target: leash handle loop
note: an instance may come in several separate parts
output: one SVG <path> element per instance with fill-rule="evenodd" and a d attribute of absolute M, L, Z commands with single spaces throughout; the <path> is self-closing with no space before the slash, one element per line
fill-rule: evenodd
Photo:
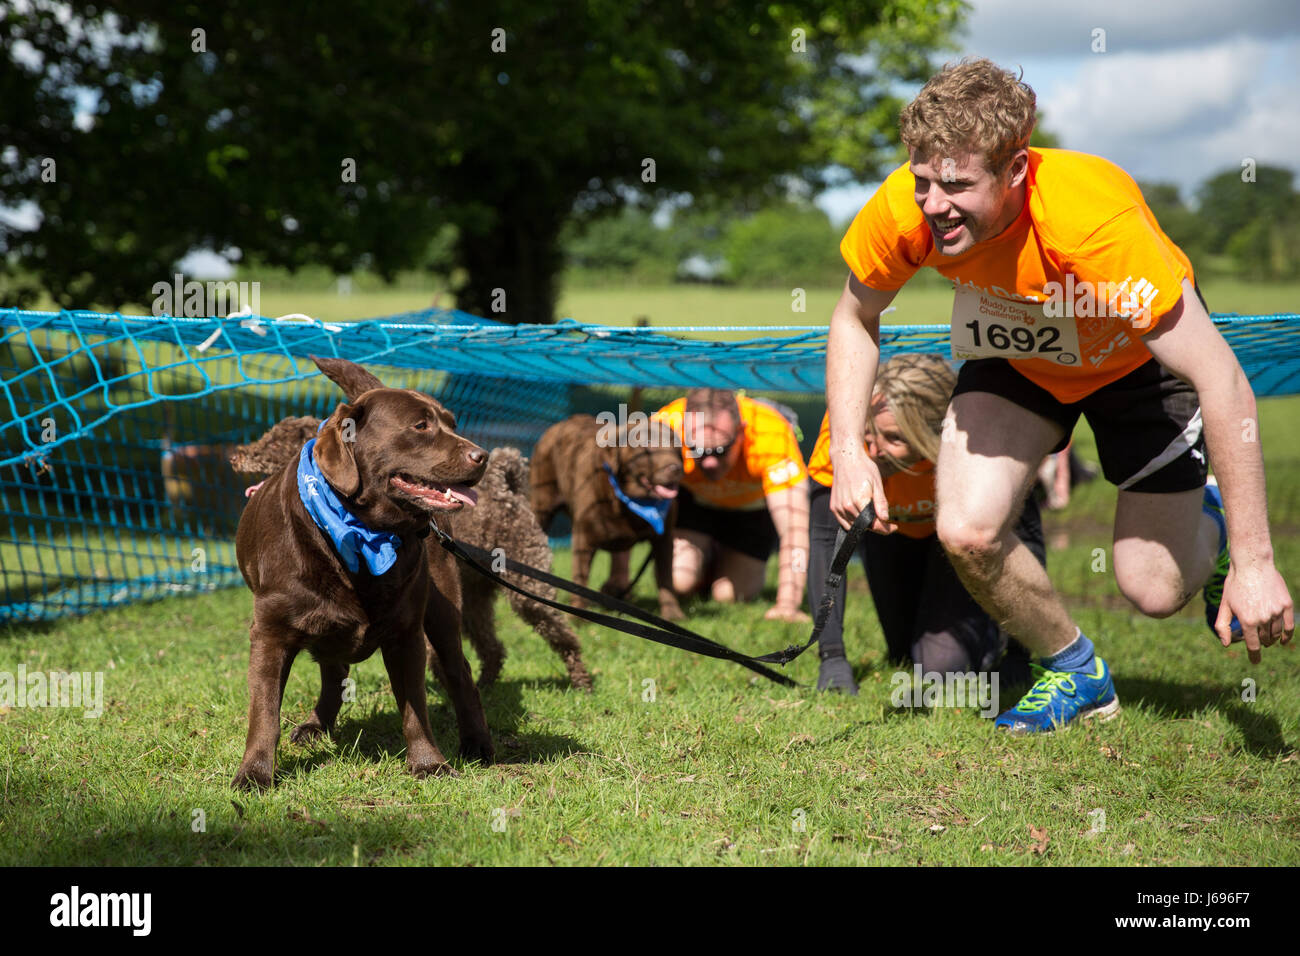
<path fill-rule="evenodd" d="M 856 551 L 862 537 L 875 521 L 875 511 L 873 503 L 869 503 L 858 515 L 848 532 L 841 528 L 837 529 L 835 551 L 825 583 L 822 599 L 816 614 L 814 626 L 809 640 L 801 647 L 790 645 L 785 650 L 756 658 L 767 663 L 785 664 L 795 659 L 810 647 L 816 644 L 834 606 L 835 596 L 841 584 L 849 562 Z"/>

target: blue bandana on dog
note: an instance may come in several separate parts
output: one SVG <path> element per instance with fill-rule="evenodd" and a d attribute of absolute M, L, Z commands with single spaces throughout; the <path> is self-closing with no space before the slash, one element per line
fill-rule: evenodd
<path fill-rule="evenodd" d="M 622 502 L 636 515 L 650 524 L 656 534 L 663 535 L 666 516 L 672 505 L 672 499 L 650 498 L 636 499 L 629 496 L 621 489 L 610 466 L 606 463 L 602 463 L 602 467 L 606 470 L 607 476 L 617 498 Z"/>
<path fill-rule="evenodd" d="M 326 480 L 314 459 L 312 452 L 317 441 L 314 437 L 306 443 L 300 454 L 297 477 L 299 495 L 309 515 L 331 540 L 337 552 L 350 572 L 357 573 L 360 566 L 359 558 L 363 558 L 372 576 L 381 576 L 396 563 L 396 550 L 401 544 L 400 536 L 387 532 L 377 532 L 367 528 L 347 508 Z"/>

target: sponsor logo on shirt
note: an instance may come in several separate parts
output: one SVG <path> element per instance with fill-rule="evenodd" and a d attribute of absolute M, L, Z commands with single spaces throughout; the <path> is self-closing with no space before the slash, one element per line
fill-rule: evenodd
<path fill-rule="evenodd" d="M 1117 348 L 1122 348 L 1131 342 L 1126 331 L 1120 331 L 1105 347 L 1100 349 L 1094 354 L 1090 356 L 1090 361 L 1095 368 L 1100 366 Z"/>
<path fill-rule="evenodd" d="M 935 507 L 933 500 L 919 500 L 903 505 L 890 504 L 889 512 L 891 521 L 902 521 L 907 522 L 928 521 L 933 519 Z"/>
<path fill-rule="evenodd" d="M 798 477 L 800 470 L 799 464 L 791 460 L 787 460 L 769 468 L 767 474 L 769 482 L 774 485 L 779 485 L 793 480 Z"/>
<path fill-rule="evenodd" d="M 954 287 L 962 287 L 989 295 L 1020 302 L 1031 303 L 1040 303 L 1041 301 L 1038 297 L 1031 295 L 1027 296 L 1008 291 L 997 285 L 989 287 L 983 286 L 971 281 L 963 281 L 959 277 L 953 276 Z"/>

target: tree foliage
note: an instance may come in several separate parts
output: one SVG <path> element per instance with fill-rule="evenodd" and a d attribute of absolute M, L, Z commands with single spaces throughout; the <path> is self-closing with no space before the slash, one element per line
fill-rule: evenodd
<path fill-rule="evenodd" d="M 1208 179 L 1198 190 L 1199 207 L 1198 215 L 1209 251 L 1229 257 L 1239 275 L 1254 278 L 1287 278 L 1300 275 L 1300 196 L 1293 187 L 1294 174 L 1289 170 L 1260 164 L 1254 170 L 1230 169 Z"/>
<path fill-rule="evenodd" d="M 1196 213 L 1184 203 L 1177 185 L 1170 183 L 1139 183 L 1143 196 L 1164 233 L 1189 256 L 1195 270 L 1204 265 L 1208 248 L 1204 227 Z"/>
<path fill-rule="evenodd" d="M 787 203 L 767 208 L 734 223 L 728 231 L 724 248 L 730 279 L 749 285 L 778 284 L 803 287 L 827 285 L 843 280 L 847 269 L 838 252 L 839 235 L 824 212 L 818 208 Z"/>
<path fill-rule="evenodd" d="M 1239 169 L 1226 170 L 1206 179 L 1197 192 L 1199 207 L 1194 211 L 1184 202 L 1176 185 L 1169 183 L 1142 183 L 1143 195 L 1165 234 L 1189 256 L 1197 272 L 1223 272 L 1254 279 L 1289 279 L 1300 275 L 1300 194 L 1293 188 L 1293 173 L 1277 167 L 1258 166 L 1252 178 Z"/>
<path fill-rule="evenodd" d="M 449 226 L 461 307 L 488 314 L 498 288 L 505 291 L 508 321 L 551 320 L 564 223 L 633 203 L 649 204 L 680 195 L 763 198 L 780 195 L 792 178 L 820 187 L 830 171 L 870 180 L 894 156 L 898 107 L 891 83 L 924 80 L 963 10 L 959 0 L 796 0 L 792 2 L 569 0 L 505 0 L 491 5 L 440 0 L 390 0 L 371 4 L 325 0 L 309 6 L 230 0 L 219 5 L 169 0 L 137 0 L 126 5 L 39 0 L 0 19 L 0 44 L 14 60 L 0 74 L 0 141 L 12 145 L 0 161 L 0 204 L 36 202 L 44 217 L 33 233 L 0 226 L 10 274 L 21 270 L 65 305 L 138 303 L 191 247 L 238 248 L 251 260 L 292 268 L 313 262 L 341 273 L 367 267 L 386 277 L 424 261 Z M 58 164 L 55 182 L 42 182 L 39 163 L 49 157 Z M 88 105 L 94 123 L 77 120 Z"/>

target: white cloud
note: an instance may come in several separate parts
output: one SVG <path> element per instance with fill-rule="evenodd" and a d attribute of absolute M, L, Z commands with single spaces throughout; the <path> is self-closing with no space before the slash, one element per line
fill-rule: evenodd
<path fill-rule="evenodd" d="M 1243 110 L 1235 122 L 1216 131 L 1201 141 L 1202 154 L 1214 173 L 1228 168 L 1239 169 L 1244 159 L 1254 159 L 1257 163 L 1284 167 L 1296 171 L 1300 169 L 1300 113 L 1297 109 L 1293 89 L 1279 82 L 1250 93 L 1249 108 Z"/>
<path fill-rule="evenodd" d="M 1196 126 L 1203 131 L 1208 124 L 1242 108 L 1250 82 L 1265 51 L 1262 43 L 1240 38 L 1214 47 L 1146 54 L 1110 54 L 1085 61 L 1072 83 L 1056 89 L 1041 105 L 1063 130 L 1114 139 L 1154 138 Z"/>
<path fill-rule="evenodd" d="M 1300 117 L 1288 79 L 1270 74 L 1269 62 L 1279 51 L 1288 58 L 1300 57 L 1300 40 L 1275 44 L 1239 37 L 1206 46 L 1141 54 L 1108 54 L 1087 59 L 1068 82 L 1057 82 L 1040 101 L 1049 128 L 1058 134 L 1066 147 L 1102 155 L 1118 163 L 1137 179 L 1178 182 L 1187 194 L 1205 178 L 1226 168 L 1238 168 L 1243 156 L 1295 169 L 1300 155 Z"/>

